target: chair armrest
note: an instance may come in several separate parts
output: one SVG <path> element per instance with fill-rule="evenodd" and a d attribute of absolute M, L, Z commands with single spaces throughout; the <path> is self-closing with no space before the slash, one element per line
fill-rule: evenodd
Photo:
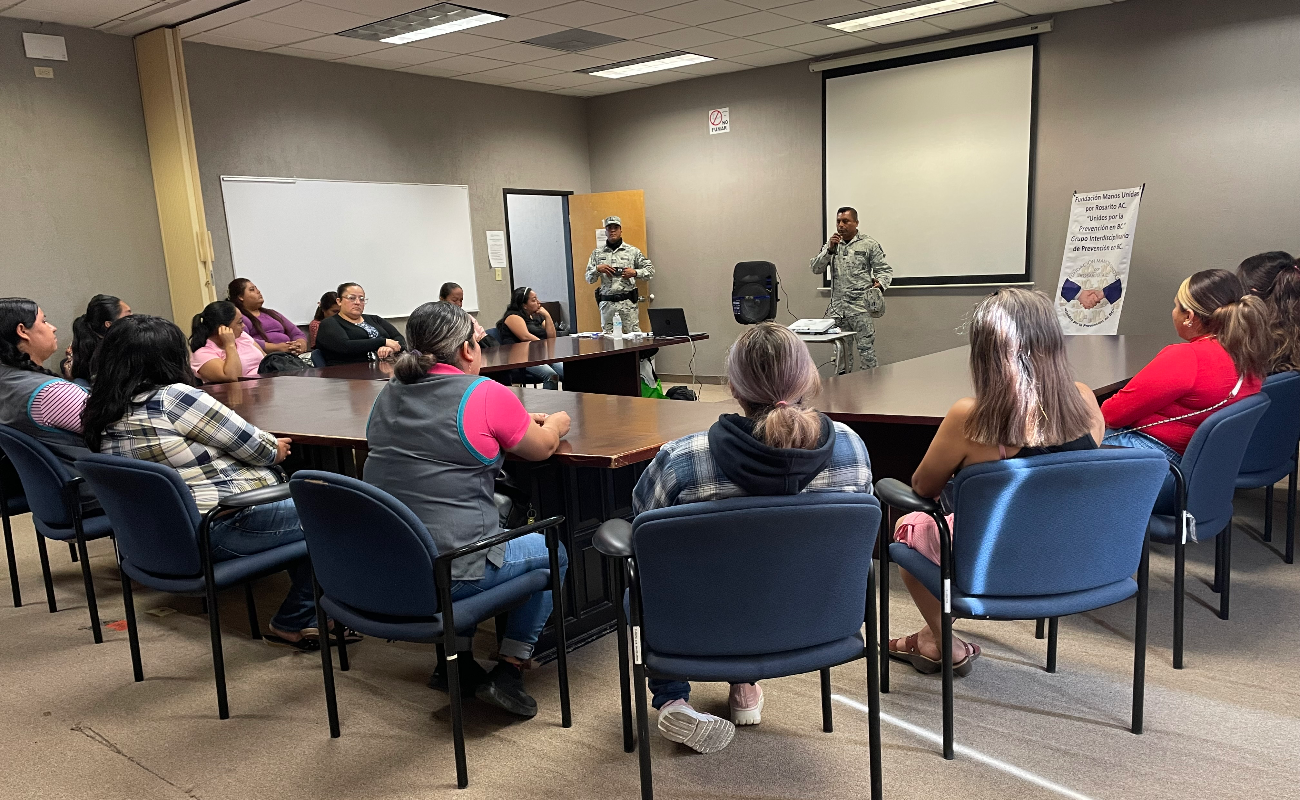
<path fill-rule="evenodd" d="M 921 497 L 914 493 L 910 487 L 895 479 L 885 478 L 874 483 L 874 490 L 879 499 L 891 507 L 908 511 L 936 514 L 941 510 L 938 503 L 932 500 Z"/>
<path fill-rule="evenodd" d="M 529 534 L 553 527 L 564 521 L 564 517 L 557 515 L 531 524 L 495 534 L 473 543 L 439 555 L 435 561 L 435 566 L 452 561 L 465 555 L 483 550 Z"/>
<path fill-rule="evenodd" d="M 286 482 L 228 495 L 220 500 L 219 499 L 217 508 L 224 509 L 230 509 L 247 508 L 259 505 L 276 502 L 290 497 L 290 487 Z"/>
<path fill-rule="evenodd" d="M 594 535 L 592 541 L 594 548 L 603 555 L 611 557 L 619 557 L 626 558 L 632 556 L 632 524 L 623 518 L 616 518 L 605 521 L 601 524 Z"/>

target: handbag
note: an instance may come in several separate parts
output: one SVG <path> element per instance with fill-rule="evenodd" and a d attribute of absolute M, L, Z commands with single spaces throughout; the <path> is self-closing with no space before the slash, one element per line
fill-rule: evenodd
<path fill-rule="evenodd" d="M 258 373 L 262 375 L 272 375 L 283 373 L 301 372 L 308 367 L 299 357 L 283 352 L 274 352 L 266 355 L 259 364 Z"/>

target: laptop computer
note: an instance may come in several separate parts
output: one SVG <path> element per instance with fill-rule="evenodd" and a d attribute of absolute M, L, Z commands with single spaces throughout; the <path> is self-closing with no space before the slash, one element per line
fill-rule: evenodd
<path fill-rule="evenodd" d="M 650 308 L 648 314 L 652 334 L 656 337 L 684 337 L 689 335 L 683 308 Z"/>

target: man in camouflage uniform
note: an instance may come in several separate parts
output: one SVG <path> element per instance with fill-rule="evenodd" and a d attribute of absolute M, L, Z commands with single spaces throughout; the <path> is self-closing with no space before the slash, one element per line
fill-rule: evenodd
<path fill-rule="evenodd" d="M 611 216 L 604 220 L 607 237 L 605 246 L 598 248 L 591 254 L 585 276 L 588 283 L 601 282 L 595 294 L 599 305 L 603 331 L 611 334 L 613 330 L 613 318 L 616 313 L 621 317 L 623 333 L 639 332 L 638 292 L 635 280 L 649 280 L 654 274 L 654 267 L 639 249 L 622 241 L 621 217 Z"/>
<path fill-rule="evenodd" d="M 857 331 L 858 369 L 878 367 L 874 346 L 875 334 L 873 319 L 884 315 L 885 309 L 883 294 L 892 281 L 892 268 L 886 263 L 883 249 L 877 241 L 858 232 L 858 214 L 851 206 L 838 209 L 836 220 L 837 229 L 817 256 L 811 260 L 812 273 L 823 274 L 831 267 L 831 300 L 826 313 L 843 330 Z"/>

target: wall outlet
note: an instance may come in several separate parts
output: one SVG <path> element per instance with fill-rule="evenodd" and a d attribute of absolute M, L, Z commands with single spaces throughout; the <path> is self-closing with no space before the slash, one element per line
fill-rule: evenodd
<path fill-rule="evenodd" d="M 34 67 L 34 73 L 36 78 L 47 78 L 51 79 L 54 78 L 54 70 L 50 67 Z"/>
<path fill-rule="evenodd" d="M 494 268 L 495 276 L 495 281 L 503 281 L 503 268 Z"/>

